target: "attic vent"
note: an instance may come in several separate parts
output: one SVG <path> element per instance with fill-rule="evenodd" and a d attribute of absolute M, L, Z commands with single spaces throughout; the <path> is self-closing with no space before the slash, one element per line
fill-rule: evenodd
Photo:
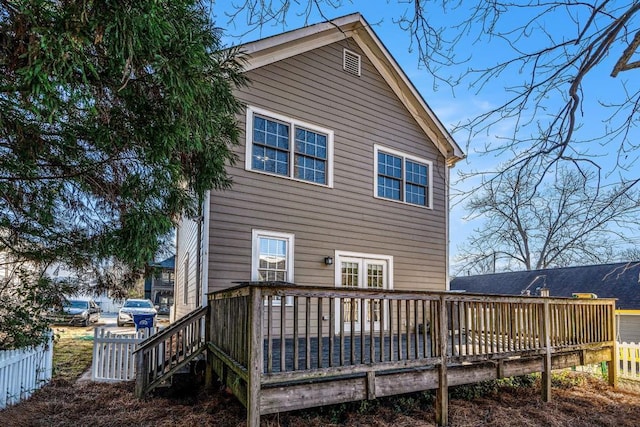
<path fill-rule="evenodd" d="M 351 51 L 344 49 L 343 53 L 343 69 L 347 72 L 357 76 L 361 76 L 361 56 Z"/>

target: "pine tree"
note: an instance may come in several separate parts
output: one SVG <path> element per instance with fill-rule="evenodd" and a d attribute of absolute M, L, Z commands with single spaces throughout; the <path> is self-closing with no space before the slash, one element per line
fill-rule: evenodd
<path fill-rule="evenodd" d="M 3 256 L 4 279 L 0 274 L 0 348 L 28 343 L 46 327 L 36 314 L 61 296 L 65 284 L 50 280 L 42 271 L 50 265 L 63 265 L 78 271 L 106 271 L 96 266 L 114 264 L 122 267 L 117 284 L 130 284 L 170 235 L 176 220 L 182 215 L 194 215 L 208 188 L 225 189 L 231 184 L 224 167 L 235 159 L 231 149 L 239 137 L 235 117 L 240 105 L 233 95 L 234 88 L 244 83 L 238 51 L 221 47 L 220 31 L 213 26 L 207 6 L 196 0 L 130 0 L 108 1 L 76 0 L 0 0 L 0 252 Z M 112 286 L 113 274 L 101 274 L 98 283 Z"/>

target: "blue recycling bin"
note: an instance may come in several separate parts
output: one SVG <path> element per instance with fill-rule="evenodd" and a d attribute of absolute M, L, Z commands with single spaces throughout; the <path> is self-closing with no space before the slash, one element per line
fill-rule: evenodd
<path fill-rule="evenodd" d="M 155 314 L 133 314 L 133 320 L 137 331 L 145 328 L 150 329 L 154 326 Z"/>

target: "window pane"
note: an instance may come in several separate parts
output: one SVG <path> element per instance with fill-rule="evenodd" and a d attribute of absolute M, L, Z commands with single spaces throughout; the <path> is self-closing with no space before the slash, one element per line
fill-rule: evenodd
<path fill-rule="evenodd" d="M 257 116 L 254 116 L 254 143 L 264 144 L 287 151 L 289 148 L 289 126 L 285 124 L 272 120 Z"/>
<path fill-rule="evenodd" d="M 399 157 L 393 156 L 379 151 L 378 156 L 378 174 L 398 179 L 402 179 L 402 159 Z"/>
<path fill-rule="evenodd" d="M 407 160 L 406 163 L 406 181 L 411 183 L 420 185 L 425 186 L 427 185 L 427 166 L 425 165 Z"/>
<path fill-rule="evenodd" d="M 367 268 L 367 287 L 372 288 L 383 288 L 383 281 L 384 277 L 383 274 L 383 270 L 384 266 L 379 264 L 375 265 L 376 264 L 369 264 Z"/>
<path fill-rule="evenodd" d="M 294 174 L 295 178 L 322 184 L 326 184 L 325 176 L 326 161 L 305 156 L 296 153 L 295 160 Z"/>
<path fill-rule="evenodd" d="M 266 281 L 287 281 L 287 269 L 288 265 L 287 256 L 287 246 L 288 242 L 286 239 L 282 239 L 267 237 L 258 237 L 258 243 L 259 253 L 258 274 L 259 280 Z"/>
<path fill-rule="evenodd" d="M 282 175 L 289 175 L 289 163 L 288 165 L 289 157 L 288 152 L 278 151 L 275 161 L 274 160 L 275 166 L 275 172 Z"/>
<path fill-rule="evenodd" d="M 342 280 L 342 286 L 347 287 L 358 287 L 358 275 L 359 263 L 351 262 L 342 262 L 341 270 Z"/>
<path fill-rule="evenodd" d="M 264 144 L 266 140 L 266 136 L 265 132 L 257 129 L 254 129 L 254 142 Z"/>
<path fill-rule="evenodd" d="M 263 118 L 258 116 L 254 116 L 254 130 L 258 130 L 258 129 L 264 132 L 265 130 L 266 132 L 266 120 Z"/>
<path fill-rule="evenodd" d="M 426 187 L 407 183 L 406 188 L 406 201 L 409 203 L 421 205 L 426 206 L 427 197 Z"/>
<path fill-rule="evenodd" d="M 401 193 L 400 189 L 401 185 L 401 181 L 394 179 L 388 177 L 378 176 L 378 196 L 381 197 L 388 198 L 396 200 L 401 200 Z"/>
<path fill-rule="evenodd" d="M 305 129 L 300 127 L 296 127 L 295 134 L 296 135 L 295 146 L 296 151 L 294 173 L 295 178 L 313 182 L 320 184 L 326 184 L 326 177 L 325 173 L 327 154 L 327 136 L 322 134 Z"/>
<path fill-rule="evenodd" d="M 253 122 L 252 169 L 285 175 L 289 175 L 289 155 L 288 151 L 289 145 L 289 126 L 279 122 L 255 115 Z"/>

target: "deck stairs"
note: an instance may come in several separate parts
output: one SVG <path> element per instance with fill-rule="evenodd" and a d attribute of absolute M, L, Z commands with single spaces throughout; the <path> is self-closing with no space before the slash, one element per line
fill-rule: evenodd
<path fill-rule="evenodd" d="M 144 397 L 156 388 L 169 386 L 174 375 L 184 372 L 191 362 L 197 359 L 207 348 L 205 340 L 205 322 L 208 312 L 208 307 L 204 306 L 194 311 L 153 336 L 142 342 L 134 353 L 136 362 L 136 382 L 135 393 L 137 397 Z"/>

